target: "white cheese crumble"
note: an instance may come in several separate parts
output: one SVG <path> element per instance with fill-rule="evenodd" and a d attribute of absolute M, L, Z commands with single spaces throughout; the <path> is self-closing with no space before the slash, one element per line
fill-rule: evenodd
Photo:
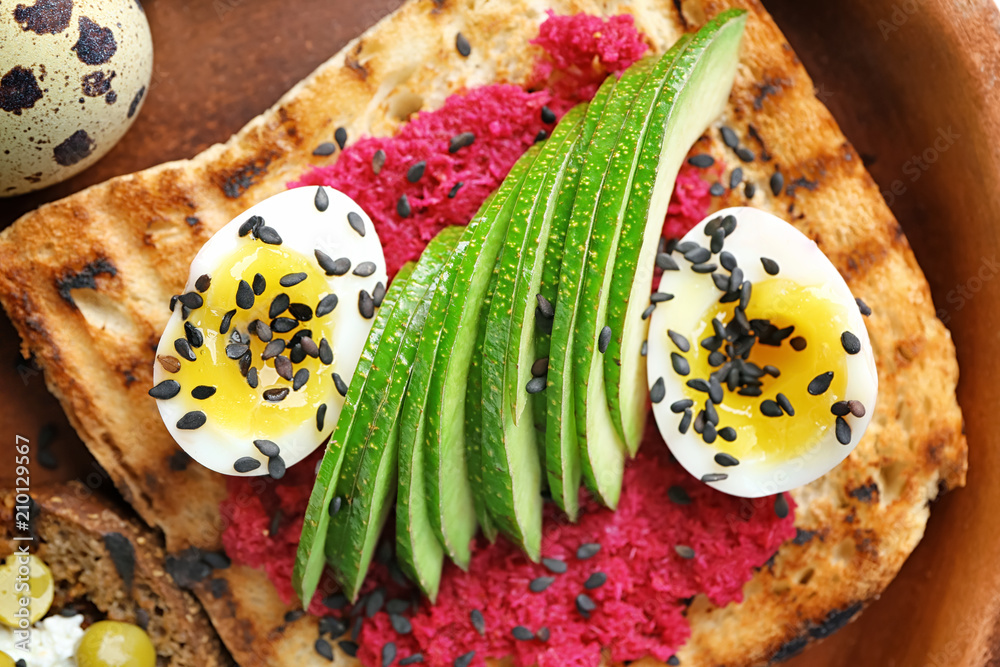
<path fill-rule="evenodd" d="M 70 617 L 64 617 L 56 615 L 43 619 L 32 626 L 28 653 L 16 647 L 13 631 L 0 623 L 0 650 L 16 660 L 24 659 L 30 667 L 76 667 L 75 651 L 84 633 L 82 626 L 84 617 L 78 614 Z"/>

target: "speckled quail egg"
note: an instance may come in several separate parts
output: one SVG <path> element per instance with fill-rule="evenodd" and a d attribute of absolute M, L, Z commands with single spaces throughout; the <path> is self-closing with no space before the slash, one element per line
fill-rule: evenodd
<path fill-rule="evenodd" d="M 25 193 L 67 179 L 93 164 L 111 149 L 128 130 L 140 109 L 151 80 L 153 58 L 152 37 L 140 0 L 36 0 L 25 3 L 9 2 L 0 3 L 0 197 Z"/>

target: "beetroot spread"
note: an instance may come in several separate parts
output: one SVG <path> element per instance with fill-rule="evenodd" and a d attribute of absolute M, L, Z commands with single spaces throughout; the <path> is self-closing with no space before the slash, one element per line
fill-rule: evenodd
<path fill-rule="evenodd" d="M 467 573 L 447 563 L 437 604 L 419 602 L 406 612 L 413 632 L 400 635 L 383 611 L 364 621 L 358 657 L 367 665 L 382 665 L 383 647 L 392 642 L 399 660 L 420 652 L 426 665 L 451 665 L 457 657 L 475 651 L 471 665 L 481 665 L 487 657 L 515 656 L 515 664 L 548 667 L 596 664 L 603 649 L 615 660 L 634 660 L 649 654 L 664 660 L 690 636 L 684 600 L 703 592 L 717 605 L 742 600 L 742 586 L 794 532 L 792 513 L 779 519 L 771 509 L 773 498 L 754 501 L 722 495 L 691 477 L 673 462 L 655 427 L 647 429 L 647 441 L 636 463 L 627 467 L 619 509 L 611 513 L 585 497 L 579 523 L 570 525 L 552 506 L 547 511 L 542 556 L 565 561 L 567 572 L 554 575 L 501 538 L 496 544 L 479 543 Z M 629 15 L 603 19 L 587 15 L 557 16 L 550 14 L 534 42 L 546 52 L 537 62 L 529 91 L 513 85 L 487 86 L 449 97 L 442 109 L 418 114 L 392 138 L 361 138 L 346 148 L 334 165 L 312 169 L 291 187 L 325 184 L 346 192 L 369 213 L 382 239 L 390 276 L 405 262 L 417 259 L 428 241 L 445 226 L 466 224 L 520 156 L 548 126 L 542 118 L 543 105 L 560 115 L 577 102 L 591 98 L 604 76 L 624 70 L 648 50 Z M 227 523 L 222 541 L 232 560 L 264 569 L 285 603 L 295 603 L 290 577 L 319 452 L 276 481 L 265 478 L 231 478 L 221 512 Z M 678 238 L 705 216 L 710 205 L 709 185 L 695 168 L 685 164 L 679 175 L 664 227 L 664 236 Z M 383 563 L 375 562 L 363 592 L 407 599 L 412 595 Z M 475 142 L 450 153 L 450 140 L 463 132 L 474 132 Z M 545 575 L 555 579 L 543 593 L 530 593 L 529 582 Z M 414 184 L 406 179 L 409 167 L 426 160 L 426 174 Z M 333 614 L 318 592 L 309 609 L 316 615 Z M 579 546 L 599 543 L 598 553 L 584 560 L 576 557 Z M 482 613 L 486 628 L 481 636 L 469 620 L 473 609 Z M 595 603 L 592 611 L 580 613 L 578 597 L 583 592 Z M 384 164 L 376 175 L 372 160 L 378 150 L 385 152 Z M 511 632 L 518 625 L 535 638 L 519 641 Z M 402 217 L 397 206 L 404 194 L 411 215 Z M 332 581 L 325 579 L 319 591 L 332 592 Z"/>

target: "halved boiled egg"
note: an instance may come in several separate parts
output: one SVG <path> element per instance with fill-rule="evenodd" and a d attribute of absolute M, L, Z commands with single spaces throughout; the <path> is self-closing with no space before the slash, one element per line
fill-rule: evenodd
<path fill-rule="evenodd" d="M 284 475 L 285 468 L 305 458 L 329 436 L 337 421 L 350 382 L 386 288 L 386 266 L 380 241 L 368 216 L 352 199 L 333 189 L 320 187 L 289 190 L 259 203 L 220 229 L 194 257 L 185 291 L 171 301 L 172 314 L 161 337 L 154 366 L 154 387 L 149 392 L 157 401 L 160 414 L 174 439 L 194 460 L 215 471 L 231 475 Z"/>
<path fill-rule="evenodd" d="M 697 225 L 671 251 L 656 258 L 664 272 L 653 300 L 647 351 L 647 364 L 651 398 L 658 427 L 671 452 L 687 471 L 722 492 L 745 497 L 758 497 L 790 490 L 819 478 L 845 459 L 862 437 L 874 411 L 879 379 L 861 308 L 841 275 L 814 242 L 779 218 L 755 208 L 731 208 L 717 212 Z"/>

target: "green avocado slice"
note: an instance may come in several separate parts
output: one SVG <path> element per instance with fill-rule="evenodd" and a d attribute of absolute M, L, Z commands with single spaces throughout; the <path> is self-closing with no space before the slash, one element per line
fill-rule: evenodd
<path fill-rule="evenodd" d="M 425 449 L 425 484 L 431 522 L 448 556 L 463 569 L 467 567 L 471 555 L 470 544 L 475 534 L 477 523 L 475 501 L 469 481 L 465 450 L 465 399 L 471 360 L 477 336 L 483 301 L 493 267 L 525 175 L 538 153 L 538 146 L 533 146 L 517 161 L 492 199 L 468 225 L 454 253 L 442 272 L 441 287 L 435 292 L 425 329 L 428 345 L 422 340 L 417 360 L 430 368 L 423 419 L 423 445 Z"/>
<path fill-rule="evenodd" d="M 481 343 L 474 358 L 481 357 L 481 459 L 488 509 L 500 531 L 520 546 L 533 561 L 540 557 L 542 518 L 542 461 L 540 448 L 526 388 L 534 361 L 534 326 L 535 312 L 550 224 L 556 208 L 557 196 L 581 130 L 580 126 L 587 106 L 581 105 L 568 112 L 546 141 L 526 177 L 513 211 L 503 247 L 495 267 L 484 326 L 480 326 Z"/>
<path fill-rule="evenodd" d="M 648 321 L 641 316 L 649 304 L 655 254 L 676 176 L 690 147 L 723 110 L 736 75 L 739 48 L 746 21 L 746 11 L 733 9 L 719 14 L 688 41 L 676 44 L 660 62 L 659 70 L 668 62 L 654 104 L 646 116 L 646 128 L 639 143 L 633 141 L 627 149 L 635 152 L 623 216 L 618 191 L 614 205 L 620 232 L 615 239 L 604 238 L 601 243 L 612 245 L 613 268 L 599 260 L 593 263 L 594 271 L 605 274 L 598 281 L 608 297 L 606 313 L 598 313 L 596 330 L 589 330 L 581 345 L 595 347 L 603 325 L 610 327 L 611 337 L 601 365 L 599 359 L 592 359 L 588 370 L 586 348 L 578 352 L 578 377 L 589 382 L 588 403 L 599 398 L 601 384 L 606 390 L 611 422 L 633 456 L 639 448 L 646 422 L 648 399 L 645 362 L 641 357 L 641 347 L 648 334 Z M 652 87 L 642 95 L 653 95 Z M 625 163 L 633 156 L 623 155 Z"/>
<path fill-rule="evenodd" d="M 558 191 L 544 251 L 541 279 L 536 301 L 554 305 L 557 300 L 567 229 L 587 150 L 597 125 L 618 82 L 617 77 L 611 76 L 604 81 L 595 96 L 586 108 L 580 126 L 580 135 L 569 158 L 562 185 Z M 575 520 L 579 509 L 579 489 L 581 477 L 579 453 L 574 439 L 561 437 L 558 427 L 563 421 L 561 417 L 552 421 L 554 433 L 549 433 L 549 395 L 554 393 L 551 387 L 530 397 L 536 431 L 544 433 L 543 453 L 546 476 L 551 496 L 559 508 L 566 512 L 571 520 Z M 534 334 L 534 353 L 517 363 L 534 363 L 530 356 L 548 359 L 551 370 L 552 329 L 553 323 L 550 317 L 539 315 L 540 303 L 532 313 L 535 321 L 530 333 Z"/>
<path fill-rule="evenodd" d="M 599 212 L 600 194 L 608 180 L 610 159 L 623 127 L 623 121 L 653 63 L 652 59 L 646 59 L 627 69 L 611 92 L 586 151 L 564 245 L 550 346 L 546 394 L 548 405 L 546 428 L 546 452 L 560 452 L 565 462 L 567 456 L 578 455 L 585 484 L 603 504 L 612 508 L 616 506 L 623 472 L 624 446 L 611 428 L 609 439 L 606 428 L 599 442 L 596 434 L 578 433 L 575 411 L 575 393 L 581 389 L 574 386 L 573 363 L 574 339 L 578 314 L 581 309 L 597 307 L 594 303 L 581 304 L 581 288 L 584 281 L 591 235 Z M 576 492 L 570 488 L 561 490 L 565 494 Z M 580 441 L 588 445 L 581 449 Z"/>
<path fill-rule="evenodd" d="M 392 497 L 396 494 L 399 433 L 398 418 L 404 392 L 408 383 L 412 361 L 427 310 L 421 307 L 439 272 L 456 245 L 461 229 L 451 228 L 443 231 L 428 245 L 406 282 L 392 282 L 395 304 L 387 321 L 352 419 L 352 425 L 337 483 L 337 494 L 341 499 L 341 510 L 331 517 L 326 544 L 326 556 L 336 579 L 348 598 L 355 599 L 367 572 L 380 535 L 392 506 Z"/>
<path fill-rule="evenodd" d="M 308 608 L 319 582 L 325 562 L 325 549 L 330 523 L 330 504 L 335 496 L 336 482 L 339 477 L 346 450 L 345 444 L 349 441 L 354 423 L 354 417 L 387 322 L 395 305 L 395 301 L 413 269 L 413 264 L 407 264 L 399 270 L 377 313 L 351 382 L 346 399 L 335 429 L 328 442 L 307 507 L 292 576 L 293 587 L 304 607 Z"/>

